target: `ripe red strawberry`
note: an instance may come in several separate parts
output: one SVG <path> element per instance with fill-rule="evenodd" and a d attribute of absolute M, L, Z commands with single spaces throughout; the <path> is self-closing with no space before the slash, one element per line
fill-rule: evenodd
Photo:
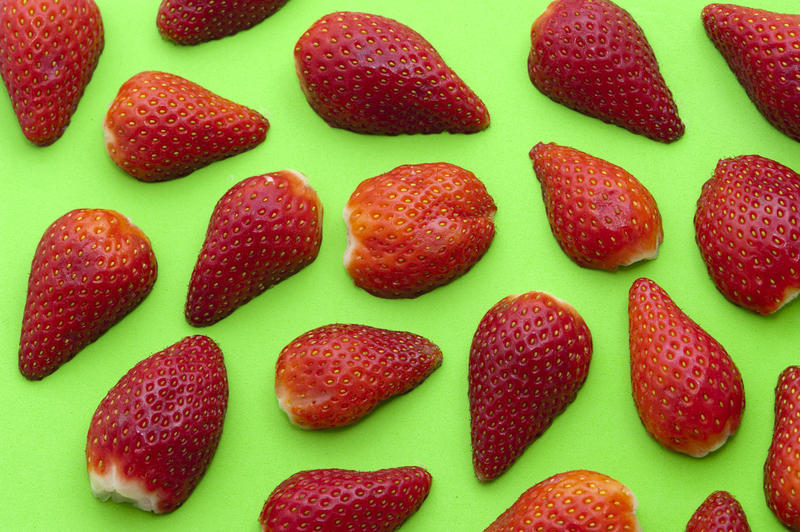
<path fill-rule="evenodd" d="M 656 58 L 641 28 L 626 10 L 609 0 L 554 0 L 533 24 L 531 32 L 532 45 L 528 61 L 528 70 L 531 81 L 541 92 L 553 100 L 580 112 L 661 142 L 673 142 L 682 136 L 685 128 L 677 113 L 677 107 L 660 71 Z"/>
<path fill-rule="evenodd" d="M 716 491 L 709 495 L 692 516 L 686 528 L 686 532 L 751 532 L 750 528 L 745 514 L 739 502 L 728 491 Z"/>
<path fill-rule="evenodd" d="M 0 73 L 7 88 L 18 120 L 25 136 L 32 142 L 41 146 L 52 144 L 64 133 L 93 74 L 104 46 L 104 29 L 99 9 L 93 0 L 4 0 L 0 6 Z"/>
<path fill-rule="evenodd" d="M 641 532 L 642 528 L 636 517 L 637 500 L 629 488 L 610 477 L 593 471 L 577 470 L 554 475 L 536 484 L 523 493 L 517 501 L 483 532 L 555 531 L 581 531 L 596 530 Z"/>
<path fill-rule="evenodd" d="M 221 97 L 195 83 L 170 73 L 147 71 L 135 75 L 123 84 L 106 114 L 104 125 L 106 148 L 113 161 L 128 174 L 142 181 L 162 181 L 181 177 L 219 160 L 250 150 L 264 141 L 269 124 L 266 118 L 256 111 Z"/>
<path fill-rule="evenodd" d="M 789 366 L 780 374 L 775 390 L 775 413 L 773 434 L 764 468 L 764 487 L 767 504 L 776 517 L 788 528 L 795 531 L 800 530 L 800 479 L 796 473 L 800 468 L 800 445 L 797 437 L 800 414 L 800 366 Z"/>
<path fill-rule="evenodd" d="M 388 532 L 396 530 L 412 515 L 417 511 L 428 495 L 432 480 L 431 475 L 422 467 L 408 466 L 366 472 L 338 469 L 318 469 L 298 472 L 281 483 L 266 500 L 259 518 L 263 532 L 314 530 L 329 532 L 344 532 L 354 530 L 369 530 L 373 532 Z"/>
<path fill-rule="evenodd" d="M 551 229 L 562 250 L 575 262 L 583 267 L 611 270 L 643 260 L 656 258 L 663 236 L 661 218 L 656 202 L 647 189 L 632 175 L 620 167 L 570 147 L 539 143 L 530 152 L 536 175 L 541 184 L 544 203 Z"/>
<path fill-rule="evenodd" d="M 19 369 L 26 378 L 38 380 L 52 373 L 130 312 L 150 293 L 157 276 L 157 263 L 148 237 L 125 216 L 113 210 L 97 209 L 77 209 L 67 213 L 52 223 L 41 238 L 31 265 L 26 303 L 22 323 L 19 354 Z"/>
<path fill-rule="evenodd" d="M 648 433 L 666 448 L 695 457 L 702 457 L 720 447 L 739 428 L 745 405 L 743 383 L 738 368 L 722 346 L 679 308 L 662 288 L 650 279 L 640 278 L 633 283 L 629 292 L 629 335 L 632 393 L 639 416 Z"/>
<path fill-rule="evenodd" d="M 376 296 L 388 298 L 413 298 L 448 283 L 467 272 L 487 251 L 494 237 L 494 217 L 496 205 L 483 184 L 472 172 L 448 163 L 427 163 L 401 166 L 386 173 L 366 180 L 359 184 L 344 208 L 348 244 L 344 256 L 344 266 L 357 285 Z"/>
<path fill-rule="evenodd" d="M 756 155 L 748 155 L 719 161 L 712 177 L 703 185 L 694 220 L 697 243 L 711 278 L 722 294 L 734 303 L 759 314 L 774 313 L 797 295 L 800 287 L 800 175 L 775 161 Z"/>
<path fill-rule="evenodd" d="M 473 133 L 489 127 L 489 114 L 483 102 L 446 64 L 430 43 L 414 30 L 395 20 L 372 14 L 352 12 L 337 12 L 324 16 L 313 24 L 298 40 L 294 53 L 296 69 L 302 89 L 310 105 L 329 125 L 361 133 L 395 135 L 403 133 Z"/>
<path fill-rule="evenodd" d="M 210 325 L 226 317 L 239 307 L 271 287 L 301 270 L 316 259 L 321 244 L 323 208 L 315 191 L 308 184 L 305 176 L 296 171 L 285 170 L 244 179 L 228 190 L 218 202 L 211 216 L 205 240 L 191 277 L 185 309 L 186 319 L 194 326 Z"/>
<path fill-rule="evenodd" d="M 183 45 L 192 45 L 222 38 L 253 27 L 274 13 L 288 1 L 286 0 L 162 0 L 157 14 L 157 28 L 163 37 Z"/>
<path fill-rule="evenodd" d="M 480 322 L 473 339 L 470 353 L 468 378 L 474 472 L 479 480 L 488 481 L 498 477 L 509 468 L 531 443 L 541 436 L 554 420 L 575 398 L 586 379 L 592 355 L 592 340 L 590 332 L 583 319 L 571 305 L 544 292 L 530 292 L 504 298 L 489 310 Z"/>
<path fill-rule="evenodd" d="M 424 381 L 442 362 L 442 353 L 439 347 L 423 337 L 407 332 L 386 330 L 362 325 L 332 324 L 308 331 L 292 341 L 281 351 L 276 366 L 275 390 L 280 407 L 287 413 L 291 422 L 306 429 L 322 429 L 345 426 L 356 422 L 391 397 L 409 392 Z"/>
<path fill-rule="evenodd" d="M 92 493 L 99 499 L 131 503 L 142 510 L 163 513 L 171 512 L 183 504 L 203 477 L 215 453 L 222 433 L 228 398 L 227 375 L 222 353 L 216 343 L 208 337 L 198 335 L 188 337 L 141 361 L 125 374 L 100 403 L 93 416 L 87 436 L 86 459 Z"/>

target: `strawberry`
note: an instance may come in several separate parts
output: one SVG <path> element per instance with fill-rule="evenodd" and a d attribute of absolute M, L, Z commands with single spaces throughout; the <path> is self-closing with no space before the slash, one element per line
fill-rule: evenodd
<path fill-rule="evenodd" d="M 800 416 L 800 366 L 789 366 L 780 374 L 775 390 L 775 411 L 773 435 L 764 467 L 764 488 L 767 505 L 784 526 L 795 531 L 800 531 L 800 479 L 796 472 L 800 469 L 800 443 L 797 436 Z"/>
<path fill-rule="evenodd" d="M 206 336 L 197 335 L 188 337 L 141 361 L 125 374 L 101 401 L 95 412 L 87 435 L 86 460 L 92 492 L 99 499 L 130 503 L 143 510 L 161 514 L 171 512 L 183 504 L 203 477 L 216 451 L 222 432 L 228 397 L 227 375 L 222 353 L 216 343 Z"/>
<path fill-rule="evenodd" d="M 329 532 L 342 532 L 354 530 L 368 530 L 372 532 L 387 532 L 396 530 L 412 515 L 417 511 L 428 495 L 432 481 L 431 475 L 422 467 L 408 466 L 364 472 L 339 469 L 322 469 L 302 471 L 291 476 L 274 489 L 266 501 L 259 518 L 263 532 L 314 530 Z"/>
<path fill-rule="evenodd" d="M 76 209 L 65 214 L 52 223 L 41 238 L 32 262 L 22 323 L 19 354 L 19 369 L 26 378 L 37 380 L 51 374 L 129 313 L 150 293 L 157 276 L 157 263 L 148 237 L 125 216 L 113 210 L 97 209 Z"/>
<path fill-rule="evenodd" d="M 686 527 L 686 532 L 750 532 L 750 528 L 745 514 L 739 502 L 728 491 L 716 491 L 709 495 L 692 516 Z"/>
<path fill-rule="evenodd" d="M 712 177 L 703 185 L 694 218 L 696 241 L 711 278 L 721 293 L 733 303 L 760 314 L 774 313 L 797 295 L 800 290 L 800 197 L 800 175 L 775 161 L 756 155 L 748 155 L 719 161 Z"/>
<path fill-rule="evenodd" d="M 554 475 L 536 484 L 523 493 L 516 502 L 495 520 L 484 532 L 555 531 L 568 531 L 573 532 L 595 530 L 641 532 L 642 528 L 635 515 L 637 501 L 630 489 L 612 478 L 597 472 L 585 470 L 575 470 Z"/>
<path fill-rule="evenodd" d="M 448 283 L 467 272 L 487 251 L 494 237 L 494 217 L 496 205 L 483 184 L 472 172 L 448 163 L 427 163 L 400 166 L 386 173 L 366 180 L 359 184 L 344 208 L 348 244 L 344 256 L 344 265 L 356 285 L 379 297 L 392 298 L 413 298 Z"/>
<path fill-rule="evenodd" d="M 530 152 L 536 175 L 542 186 L 542 195 L 551 229 L 562 250 L 577 264 L 584 267 L 611 270 L 643 260 L 656 258 L 663 236 L 661 218 L 656 202 L 647 189 L 632 175 L 618 166 L 570 147 L 539 143 Z"/>
<path fill-rule="evenodd" d="M 317 194 L 308 184 L 305 176 L 296 171 L 285 170 L 244 179 L 228 190 L 218 202 L 211 216 L 205 240 L 191 277 L 185 309 L 186 318 L 190 324 L 197 326 L 211 325 L 231 314 L 234 310 L 283 280 L 293 275 L 315 260 L 321 246 L 323 209 Z"/>
<path fill-rule="evenodd" d="M 219 96 L 199 85 L 178 76 L 164 72 L 146 71 L 135 75 L 122 85 L 106 114 L 104 125 L 106 148 L 113 161 L 123 170 L 137 179 L 148 182 L 168 180 L 184 176 L 216 161 L 250 150 L 264 141 L 269 125 L 268 120 L 258 112 Z"/>
<path fill-rule="evenodd" d="M 292 424 L 308 429 L 323 429 L 350 425 L 368 414 L 382 402 L 396 395 L 407 393 L 423 382 L 442 362 L 442 353 L 438 346 L 418 335 L 407 332 L 387 330 L 362 325 L 332 324 L 308 331 L 290 342 L 280 353 L 276 366 L 275 389 L 280 407 L 287 413 Z"/>
<path fill-rule="evenodd" d="M 655 140 L 668 143 L 681 138 L 685 128 L 677 113 L 676 104 L 660 72 L 654 53 L 641 28 L 627 11 L 609 0 L 554 0 L 533 23 L 531 31 L 531 48 L 528 60 L 528 72 L 533 85 L 552 100 L 585 114 L 622 127 Z"/>
<path fill-rule="evenodd" d="M 666 448 L 695 457 L 702 457 L 720 447 L 739 428 L 745 405 L 743 383 L 738 368 L 722 346 L 679 308 L 662 288 L 650 279 L 640 278 L 633 283 L 629 291 L 629 336 L 632 394 L 640 419 L 648 433 Z"/>
<path fill-rule="evenodd" d="M 529 292 L 524 294 L 508 296 L 500 301 L 485 314 L 474 335 L 469 358 L 468 391 L 471 419 L 471 434 L 474 471 L 479 480 L 486 481 L 499 477 L 552 423 L 573 401 L 586 380 L 592 355 L 592 340 L 590 332 L 583 319 L 571 305 L 551 295 L 541 292 Z"/>
<path fill-rule="evenodd" d="M 25 137 L 39 146 L 50 145 L 63 135 L 93 74 L 104 46 L 104 29 L 99 9 L 93 0 L 4 0 L 0 5 L 0 72 L 9 93 L 14 110 Z"/>
<path fill-rule="evenodd" d="M 280 9 L 288 0 L 162 0 L 157 15 L 157 27 L 162 37 L 183 45 L 193 45 L 225 37 L 253 27 Z"/>
<path fill-rule="evenodd" d="M 440 132 L 463 133 L 477 132 L 489 127 L 489 114 L 483 102 L 446 64 L 430 43 L 414 30 L 395 20 L 377 15 L 354 12 L 337 12 L 324 16 L 313 24 L 298 40 L 294 50 L 295 64 L 301 87 L 310 105 L 329 125 L 361 133 L 390 135 Z"/>

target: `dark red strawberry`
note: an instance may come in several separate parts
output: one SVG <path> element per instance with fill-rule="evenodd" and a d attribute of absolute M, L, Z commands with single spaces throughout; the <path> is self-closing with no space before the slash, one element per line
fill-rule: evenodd
<path fill-rule="evenodd" d="M 391 397 L 409 392 L 424 381 L 442 362 L 442 353 L 438 346 L 423 337 L 407 332 L 387 330 L 362 325 L 332 324 L 308 331 L 292 341 L 282 350 L 276 364 L 275 390 L 280 407 L 287 413 L 291 422 L 306 429 L 322 429 L 345 426 L 354 423 L 369 413 L 381 403 Z"/>
<path fill-rule="evenodd" d="M 93 74 L 104 46 L 104 29 L 99 9 L 93 0 L 4 0 L 0 6 L 0 72 L 9 93 L 15 113 L 25 136 L 32 142 L 41 146 L 52 144 L 64 133 Z"/>
<path fill-rule="evenodd" d="M 570 147 L 539 143 L 530 152 L 536 175 L 542 186 L 542 195 L 551 230 L 563 251 L 577 264 L 583 267 L 612 270 L 643 260 L 656 258 L 663 236 L 661 217 L 656 202 L 648 190 L 632 175 L 620 167 Z"/>
<path fill-rule="evenodd" d="M 187 320 L 194 326 L 211 325 L 231 314 L 234 310 L 278 283 L 293 275 L 315 260 L 321 245 L 323 208 L 315 191 L 308 184 L 305 176 L 296 171 L 284 170 L 245 179 L 228 190 L 218 202 L 212 214 L 205 239 L 190 280 L 185 310 Z"/>
<path fill-rule="evenodd" d="M 346 532 L 354 530 L 368 530 L 372 532 L 389 532 L 397 529 L 418 510 L 428 495 L 432 481 L 431 475 L 422 467 L 408 466 L 366 472 L 338 469 L 323 469 L 302 471 L 291 476 L 274 489 L 266 501 L 259 518 L 263 532 L 314 530 L 328 532 Z"/>
<path fill-rule="evenodd" d="M 395 135 L 403 133 L 474 133 L 489 127 L 489 114 L 483 102 L 446 64 L 431 44 L 414 30 L 395 20 L 377 15 L 354 12 L 337 12 L 322 17 L 303 34 L 295 46 L 295 64 L 301 87 L 310 105 L 329 125 L 361 133 Z"/>
<path fill-rule="evenodd" d="M 479 480 L 488 481 L 498 477 L 507 470 L 532 442 L 536 440 L 573 401 L 586 380 L 592 355 L 592 340 L 590 332 L 583 319 L 571 305 L 544 292 L 530 292 L 504 298 L 488 311 L 479 324 L 471 345 L 468 378 L 474 472 Z"/>
<path fill-rule="evenodd" d="M 703 185 L 694 220 L 697 243 L 711 278 L 721 293 L 734 303 L 759 314 L 774 313 L 797 295 L 800 290 L 800 175 L 775 161 L 756 155 L 748 155 L 719 161 L 712 177 Z"/>
<path fill-rule="evenodd" d="M 743 382 L 736 365 L 722 346 L 679 308 L 662 288 L 650 279 L 640 278 L 633 283 L 629 292 L 629 334 L 631 377 L 633 398 L 640 418 L 648 433 L 666 448 L 695 457 L 702 457 L 723 445 L 738 430 L 745 406 Z"/>
<path fill-rule="evenodd" d="M 183 45 L 192 45 L 222 38 L 253 27 L 274 13 L 285 4 L 288 0 L 162 0 L 157 14 L 157 27 L 162 37 Z"/>
<path fill-rule="evenodd" d="M 228 398 L 227 374 L 222 353 L 216 343 L 208 337 L 199 335 L 188 337 L 141 361 L 125 374 L 103 399 L 95 412 L 87 435 L 86 460 L 92 492 L 99 499 L 131 503 L 142 510 L 163 513 L 171 512 L 183 504 L 203 477 L 215 453 L 222 433 Z"/>
<path fill-rule="evenodd" d="M 661 142 L 673 142 L 682 136 L 685 128 L 677 113 L 677 107 L 660 71 L 655 55 L 642 30 L 628 12 L 609 0 L 554 0 L 533 24 L 531 32 L 532 45 L 528 60 L 528 70 L 531 81 L 541 92 L 553 100 L 580 112 Z"/>
<path fill-rule="evenodd" d="M 796 474 L 800 467 L 800 443 L 797 435 L 800 430 L 800 366 L 789 366 L 779 376 L 775 390 L 775 411 L 773 435 L 764 467 L 764 490 L 768 506 L 784 526 L 795 531 L 800 531 L 800 477 Z"/>
<path fill-rule="evenodd" d="M 414 165 L 404 165 L 360 183 L 345 206 L 344 213 L 348 244 L 344 256 L 344 266 L 357 285 L 376 296 L 388 298 L 408 298 L 415 297 L 448 283 L 467 272 L 487 252 L 495 233 L 493 218 L 496 211 L 496 205 L 483 184 L 472 172 L 448 163 L 429 163 Z"/>
<path fill-rule="evenodd" d="M 128 174 L 142 181 L 162 181 L 181 177 L 219 160 L 250 150 L 264 141 L 269 125 L 268 120 L 256 111 L 221 97 L 195 83 L 170 73 L 147 71 L 135 75 L 123 84 L 106 114 L 104 125 L 106 148 L 113 161 Z"/>
<path fill-rule="evenodd" d="M 709 495 L 692 516 L 686 527 L 686 532 L 750 532 L 751 530 L 744 512 L 739 502 L 728 491 L 716 491 Z"/>
<path fill-rule="evenodd" d="M 148 237 L 125 216 L 113 210 L 97 209 L 77 209 L 67 213 L 52 223 L 41 238 L 32 262 L 21 332 L 19 355 L 19 369 L 26 378 L 39 380 L 52 373 L 130 312 L 150 293 L 157 276 L 157 263 Z"/>

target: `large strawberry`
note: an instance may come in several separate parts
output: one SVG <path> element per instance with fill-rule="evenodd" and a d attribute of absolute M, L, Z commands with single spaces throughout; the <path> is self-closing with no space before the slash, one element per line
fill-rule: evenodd
<path fill-rule="evenodd" d="M 530 152 L 536 175 L 541 184 L 544 203 L 551 229 L 562 250 L 576 263 L 585 267 L 612 270 L 643 260 L 656 258 L 663 236 L 661 217 L 656 202 L 648 190 L 632 175 L 618 166 L 570 147 L 539 143 Z"/>
<path fill-rule="evenodd" d="M 40 379 L 52 373 L 130 312 L 150 293 L 157 276 L 157 263 L 148 237 L 125 216 L 116 211 L 103 209 L 78 209 L 66 213 L 51 224 L 41 238 L 32 261 L 20 339 L 19 370 L 28 379 Z"/>
<path fill-rule="evenodd" d="M 574 399 L 586 380 L 592 355 L 592 340 L 590 332 L 583 319 L 571 305 L 551 295 L 541 292 L 529 292 L 524 294 L 509 296 L 501 300 L 486 313 L 475 332 L 470 352 L 468 382 L 474 471 L 478 479 L 484 481 L 493 479 L 505 472 L 533 441 L 540 437 L 556 418 Z"/>
<path fill-rule="evenodd" d="M 641 421 L 649 434 L 666 448 L 695 457 L 701 457 L 719 448 L 739 428 L 745 405 L 743 383 L 738 368 L 722 346 L 679 308 L 664 290 L 652 280 L 641 277 L 633 283 L 629 291 L 629 339 L 632 394 Z"/>
<path fill-rule="evenodd" d="M 800 442 L 797 435 L 800 430 L 800 366 L 789 366 L 779 376 L 775 390 L 774 417 L 773 435 L 764 467 L 764 488 L 767 504 L 778 519 L 789 529 L 800 532 L 800 478 L 797 473 L 800 469 Z"/>
<path fill-rule="evenodd" d="M 418 510 L 428 495 L 432 481 L 430 473 L 421 467 L 407 466 L 365 472 L 339 469 L 322 469 L 302 471 L 291 476 L 274 489 L 266 501 L 259 517 L 263 532 L 273 532 L 313 530 L 328 532 L 346 532 L 354 530 L 368 530 L 372 532 L 389 532 L 397 529 Z"/>
<path fill-rule="evenodd" d="M 93 74 L 104 46 L 104 29 L 99 9 L 93 0 L 4 0 L 0 5 L 0 73 L 7 88 L 18 120 L 25 136 L 33 143 L 43 146 L 52 144 L 64 133 Z"/>
<path fill-rule="evenodd" d="M 269 125 L 267 119 L 256 111 L 226 99 L 197 84 L 170 73 L 146 70 L 134 76 L 123 84 L 107 112 L 104 123 L 106 148 L 113 161 L 128 174 L 142 181 L 161 181 L 182 177 L 213 162 L 250 150 L 264 141 Z"/>
<path fill-rule="evenodd" d="M 711 278 L 721 293 L 734 303 L 759 314 L 774 313 L 796 296 L 800 288 L 800 175 L 775 161 L 758 155 L 746 155 L 719 161 L 712 177 L 703 185 L 694 218 L 697 243 Z"/>
<path fill-rule="evenodd" d="M 323 208 L 315 191 L 308 184 L 305 176 L 296 171 L 284 170 L 245 179 L 228 190 L 218 202 L 211 216 L 205 239 L 190 280 L 185 310 L 187 320 L 194 326 L 211 325 L 227 316 L 237 308 L 276 284 L 300 271 L 317 257 L 321 245 Z"/>
<path fill-rule="evenodd" d="M 610 0 L 554 0 L 532 25 L 531 34 L 532 45 L 528 60 L 528 70 L 531 81 L 541 92 L 553 100 L 585 114 L 662 142 L 672 142 L 681 137 L 685 128 L 677 113 L 677 107 L 660 71 L 653 51 L 640 27 L 628 12 Z"/>
<path fill-rule="evenodd" d="M 344 207 L 348 244 L 344 256 L 344 265 L 356 284 L 374 295 L 387 298 L 415 297 L 448 283 L 467 272 L 487 251 L 495 234 L 493 218 L 497 207 L 483 184 L 472 172 L 448 163 L 428 163 L 413 165 L 404 165 L 360 183 Z"/>
<path fill-rule="evenodd" d="M 352 424 L 368 414 L 382 402 L 394 396 L 408 392 L 423 382 L 442 362 L 442 353 L 438 346 L 421 336 L 407 332 L 387 330 L 361 325 L 333 324 L 313 329 L 292 340 L 280 353 L 276 366 L 275 389 L 280 407 L 287 413 L 291 422 L 306 429 L 324 429 Z"/>
<path fill-rule="evenodd" d="M 87 435 L 86 460 L 92 492 L 98 499 L 132 503 L 142 510 L 163 513 L 171 512 L 185 502 L 204 475 L 215 453 L 222 433 L 228 398 L 228 384 L 223 355 L 216 343 L 208 337 L 199 335 L 188 337 L 141 361 L 125 374 L 101 401 L 94 414 Z"/>
<path fill-rule="evenodd" d="M 480 98 L 448 67 L 432 45 L 417 32 L 396 20 L 373 14 L 353 12 L 335 12 L 320 18 L 298 40 L 294 53 L 296 69 L 302 89 L 310 105 L 329 125 L 362 133 L 395 135 L 403 133 L 471 133 L 489 127 L 489 114 Z"/>
<path fill-rule="evenodd" d="M 750 532 L 751 530 L 742 507 L 733 495 L 726 491 L 715 491 L 707 497 L 694 513 L 687 525 L 685 532 Z"/>

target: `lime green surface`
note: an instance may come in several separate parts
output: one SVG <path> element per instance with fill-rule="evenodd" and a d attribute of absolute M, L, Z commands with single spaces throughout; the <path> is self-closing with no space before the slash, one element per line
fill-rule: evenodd
<path fill-rule="evenodd" d="M 161 40 L 154 26 L 158 0 L 98 0 L 106 27 L 106 49 L 66 134 L 52 146 L 38 149 L 23 138 L 6 96 L 0 97 L 0 285 L 2 360 L 0 367 L 0 527 L 4 530 L 258 530 L 257 518 L 265 498 L 280 481 L 300 469 L 331 467 L 370 469 L 403 465 L 424 465 L 435 478 L 429 498 L 403 531 L 482 530 L 527 488 L 551 474 L 585 467 L 608 474 L 629 486 L 639 499 L 639 515 L 645 531 L 682 530 L 695 508 L 714 489 L 730 490 L 742 503 L 755 531 L 781 530 L 764 503 L 761 475 L 772 428 L 774 388 L 780 370 L 800 360 L 800 302 L 762 318 L 726 302 L 709 280 L 694 241 L 692 219 L 699 192 L 719 158 L 755 152 L 800 170 L 800 145 L 771 127 L 758 113 L 702 30 L 700 0 L 621 0 L 646 32 L 687 127 L 683 139 L 666 146 L 551 103 L 529 83 L 526 68 L 530 26 L 548 0 L 480 2 L 291 0 L 280 12 L 248 32 L 194 47 L 179 47 Z M 225 352 L 230 382 L 230 403 L 220 448 L 206 476 L 186 504 L 171 515 L 154 516 L 123 505 L 97 502 L 90 493 L 83 450 L 90 417 L 109 388 L 138 360 L 198 331 L 214 338 Z M 292 50 L 299 35 L 320 16 L 339 9 L 370 11 L 401 20 L 425 36 L 489 107 L 493 123 L 487 131 L 473 135 L 370 137 L 330 128 L 307 106 L 294 73 Z M 341 263 L 346 237 L 340 211 L 357 183 L 403 163 L 446 161 L 468 168 L 483 180 L 498 205 L 497 236 L 486 256 L 465 277 L 414 300 L 381 300 L 353 286 Z M 472 334 L 485 311 L 504 296 L 531 290 L 547 291 L 575 305 L 591 329 L 595 348 L 589 378 L 576 401 L 503 477 L 481 485 L 472 474 L 467 395 L 467 360 Z M 159 278 L 151 295 L 129 316 L 43 382 L 27 382 L 17 370 L 18 339 L 31 256 L 43 231 L 57 216 L 77 207 L 114 208 L 126 214 L 150 236 L 159 262 Z M 741 429 L 722 449 L 700 460 L 663 450 L 641 427 L 630 394 L 627 337 L 627 289 L 638 276 L 652 277 L 699 323 L 725 346 L 743 374 L 747 405 Z M 214 203 L 231 185 L 245 177 L 288 167 L 304 172 L 325 207 L 323 247 L 315 263 L 210 328 L 192 329 L 182 317 L 187 285 Z M 419 388 L 386 404 L 351 428 L 309 433 L 290 425 L 274 397 L 274 365 L 280 349 L 301 332 L 331 322 L 353 322 L 420 333 L 442 346 L 445 363 Z M 250 152 L 219 162 L 180 180 L 158 184 L 139 183 L 116 168 L 105 153 L 101 126 L 105 111 L 122 82 L 146 68 L 173 72 L 264 113 L 272 123 L 265 143 Z M 637 176 L 657 198 L 664 221 L 665 241 L 657 260 L 612 273 L 580 269 L 562 254 L 550 232 L 527 151 L 539 140 L 567 144 L 618 164 Z M 764 0 L 747 4 L 779 11 L 797 10 L 795 1 Z"/>

